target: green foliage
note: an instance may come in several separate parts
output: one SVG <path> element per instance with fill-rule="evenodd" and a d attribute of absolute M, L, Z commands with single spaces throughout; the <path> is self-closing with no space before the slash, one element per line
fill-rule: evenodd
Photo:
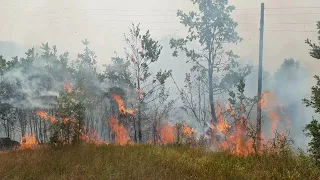
<path fill-rule="evenodd" d="M 311 48 L 309 53 L 311 57 L 318 59 L 320 59 L 320 46 L 312 42 L 311 40 L 307 39 L 306 42 L 310 47 Z M 317 27 L 319 36 L 318 37 L 319 42 L 320 40 L 320 21 L 318 22 L 317 23 Z"/>
<path fill-rule="evenodd" d="M 194 70 L 207 70 L 213 68 L 217 70 L 222 69 L 228 67 L 229 63 L 221 63 L 223 55 L 228 55 L 230 62 L 234 62 L 234 57 L 238 57 L 231 52 L 224 52 L 223 48 L 223 44 L 227 42 L 230 43 L 237 43 L 240 39 L 235 29 L 237 27 L 237 23 L 233 21 L 230 14 L 234 9 L 234 7 L 228 5 L 227 1 L 222 0 L 214 1 L 214 2 L 202 0 L 195 1 L 193 0 L 193 3 L 198 5 L 200 12 L 190 12 L 187 14 L 180 10 L 178 10 L 177 14 L 182 24 L 189 28 L 189 35 L 184 39 L 171 39 L 170 44 L 174 51 L 173 55 L 176 56 L 178 55 L 178 50 L 184 52 L 189 59 L 187 62 L 191 62 L 198 67 L 193 67 Z M 196 50 L 190 50 L 186 47 L 187 43 L 194 41 L 199 42 L 202 48 L 202 52 L 196 52 Z M 211 67 L 207 67 L 203 63 L 203 61 L 208 61 L 212 63 Z"/>
<path fill-rule="evenodd" d="M 142 92 L 142 98 L 139 93 L 137 98 L 135 98 L 139 101 L 135 103 L 137 108 L 137 116 L 136 118 L 137 124 L 138 139 L 141 143 L 142 139 L 142 119 L 148 120 L 151 117 L 147 111 L 153 108 L 148 106 L 148 105 L 160 99 L 163 94 L 161 94 L 162 90 L 165 86 L 166 79 L 171 75 L 171 70 L 159 70 L 154 76 L 150 70 L 150 66 L 154 64 L 158 61 L 162 48 L 158 41 L 154 40 L 151 36 L 149 30 L 143 35 L 141 33 L 140 24 L 136 25 L 132 24 L 132 28 L 130 28 L 129 34 L 125 36 L 125 40 L 128 46 L 126 49 L 127 61 L 130 61 L 130 66 L 126 68 L 126 64 L 123 64 L 125 69 L 121 69 L 124 70 L 128 69 L 131 71 L 130 74 L 126 74 L 126 79 L 130 79 L 130 81 L 125 80 L 134 86 L 134 90 Z M 124 72 L 119 73 L 124 75 Z"/>
<path fill-rule="evenodd" d="M 143 35 L 141 35 L 140 24 L 136 25 L 132 24 L 132 28 L 130 30 L 129 36 L 125 35 L 125 39 L 129 47 L 127 50 L 127 59 L 130 60 L 132 65 L 133 65 L 135 86 L 140 89 L 143 85 L 141 84 L 148 85 L 145 83 L 151 83 L 148 80 L 152 75 L 149 69 L 150 65 L 158 60 L 163 47 L 159 43 L 159 42 L 152 39 L 149 30 Z M 158 81 L 161 85 L 167 79 L 171 72 L 172 71 L 164 71 L 160 70 L 156 75 L 156 79 L 155 77 L 152 81 L 153 85 Z"/>
<path fill-rule="evenodd" d="M 236 31 L 237 23 L 232 19 L 231 14 L 235 7 L 228 5 L 228 1 L 222 0 L 211 1 L 203 0 L 191 0 L 197 6 L 199 11 L 193 11 L 188 13 L 178 10 L 177 15 L 183 25 L 188 28 L 189 33 L 184 39 L 170 39 L 170 47 L 174 50 L 173 55 L 174 57 L 178 56 L 178 52 L 184 53 L 187 57 L 186 63 L 190 63 L 193 65 L 190 69 L 191 73 L 198 77 L 202 77 L 203 84 L 209 84 L 205 87 L 208 89 L 206 93 L 202 93 L 202 96 L 208 95 L 209 97 L 210 112 L 212 121 L 216 123 L 217 121 L 214 104 L 214 95 L 225 93 L 230 87 L 234 87 L 239 80 L 237 72 L 247 71 L 245 68 L 238 71 L 234 69 L 240 66 L 235 60 L 239 57 L 231 51 L 225 51 L 223 46 L 227 43 L 237 43 L 241 41 L 241 39 Z M 196 107 L 192 101 L 194 95 L 190 93 L 188 98 L 185 92 L 182 96 L 185 105 L 184 109 L 190 112 L 199 120 L 202 113 L 195 113 L 196 111 L 201 112 L 208 111 L 206 107 Z M 199 50 L 189 48 L 188 45 L 192 43 L 197 46 Z M 190 92 L 190 87 L 188 90 Z M 194 108 L 199 109 L 199 111 Z"/>
<path fill-rule="evenodd" d="M 61 93 L 57 101 L 58 105 L 56 114 L 57 122 L 52 124 L 53 134 L 51 141 L 53 145 L 57 143 L 61 145 L 62 144 L 79 143 L 81 139 L 81 136 L 84 130 L 85 107 L 82 101 L 78 99 L 77 94 L 78 93 L 73 92 L 69 93 Z"/>
<path fill-rule="evenodd" d="M 307 124 L 305 128 L 306 134 L 307 136 L 311 137 L 311 141 L 309 143 L 309 150 L 311 154 L 314 158 L 319 166 L 320 166 L 320 124 L 318 120 L 314 118 L 311 122 L 312 123 Z M 308 107 L 312 107 L 315 111 L 315 113 L 320 114 L 320 77 L 316 75 L 314 77 L 317 81 L 316 85 L 311 88 L 311 99 L 303 99 L 303 103 Z M 306 43 L 312 48 L 310 51 L 310 55 L 316 59 L 320 59 L 320 47 L 317 45 L 313 43 L 308 39 L 307 38 Z M 317 27 L 318 25 L 319 33 L 318 31 L 319 36 L 318 40 L 320 41 L 320 22 L 318 22 Z"/>
<path fill-rule="evenodd" d="M 120 87 L 128 87 L 133 89 L 134 87 L 132 80 L 132 73 L 131 73 L 129 68 L 130 64 L 130 61 L 126 61 L 122 58 L 118 57 L 113 57 L 111 58 L 112 64 L 103 66 L 105 67 L 104 73 L 102 74 L 103 78 L 108 80 L 108 82 L 113 84 L 113 86 Z"/>
<path fill-rule="evenodd" d="M 315 159 L 318 165 L 320 166 L 320 124 L 318 120 L 314 118 L 313 119 L 311 122 L 312 123 L 307 124 L 305 128 L 306 134 L 308 136 L 312 139 L 311 140 L 309 143 L 309 150 L 312 155 Z M 315 111 L 316 113 L 320 114 L 320 80 L 319 76 L 315 76 L 315 78 L 317 81 L 317 85 L 316 85 L 311 88 L 312 90 L 311 94 L 312 92 L 311 98 L 310 100 L 306 99 L 303 99 L 303 103 L 308 107 L 312 107 Z"/>
<path fill-rule="evenodd" d="M 306 135 L 312 138 L 310 142 L 309 143 L 309 151 L 312 155 L 312 156 L 316 161 L 317 165 L 320 166 L 320 125 L 319 121 L 313 118 L 313 119 L 310 123 L 306 125 L 305 130 L 307 131 Z"/>
<path fill-rule="evenodd" d="M 320 80 L 319 76 L 315 75 L 314 78 L 316 79 L 317 83 L 316 85 L 311 88 L 311 93 L 312 93 L 311 98 L 310 100 L 306 99 L 303 99 L 303 101 L 306 105 L 307 107 L 311 107 L 316 110 L 315 111 L 316 113 L 320 113 Z"/>

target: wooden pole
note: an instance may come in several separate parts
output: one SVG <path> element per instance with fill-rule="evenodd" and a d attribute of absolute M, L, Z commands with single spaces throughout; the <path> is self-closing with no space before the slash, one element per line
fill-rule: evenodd
<path fill-rule="evenodd" d="M 259 151 L 261 148 L 261 108 L 261 103 L 262 85 L 262 72 L 263 68 L 262 64 L 263 58 L 263 46 L 264 28 L 264 9 L 265 11 L 264 3 L 261 3 L 261 10 L 260 29 L 260 35 L 259 54 L 259 63 L 258 82 L 258 94 L 257 113 L 257 150 Z"/>

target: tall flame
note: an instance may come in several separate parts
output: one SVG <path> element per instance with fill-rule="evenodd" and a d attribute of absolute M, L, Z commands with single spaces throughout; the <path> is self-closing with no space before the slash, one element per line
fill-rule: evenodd
<path fill-rule="evenodd" d="M 164 123 L 162 126 L 161 130 L 160 128 L 160 133 L 162 140 L 163 144 L 169 144 L 174 143 L 175 139 L 175 130 L 174 126 L 168 123 Z"/>
<path fill-rule="evenodd" d="M 245 115 L 241 115 L 240 117 L 233 116 L 235 115 L 234 109 L 230 105 L 226 105 L 225 107 L 226 111 L 229 111 L 234 119 L 235 123 L 233 130 L 231 132 L 232 126 L 225 121 L 221 106 L 217 105 L 216 107 L 217 121 L 218 121 L 216 126 L 212 125 L 212 129 L 216 129 L 225 136 L 225 139 L 221 141 L 219 145 L 221 149 L 226 150 L 230 150 L 233 154 L 238 155 L 247 155 L 254 152 L 253 146 L 252 145 L 252 141 L 246 138 L 247 131 L 246 126 L 244 123 Z"/>
<path fill-rule="evenodd" d="M 125 108 L 123 100 L 120 96 L 121 95 L 116 94 L 112 94 L 112 97 L 117 101 L 120 113 L 125 114 L 127 113 L 131 115 L 134 115 L 134 111 L 129 109 L 127 109 Z"/>
<path fill-rule="evenodd" d="M 271 127 L 271 132 L 273 132 L 277 129 L 279 125 L 280 119 L 284 120 L 284 122 L 286 125 L 290 125 L 290 122 L 288 118 L 284 116 L 286 115 L 285 114 L 282 109 L 283 107 L 283 106 L 278 99 L 277 99 L 275 94 L 271 91 L 264 91 L 262 95 L 261 102 L 260 101 L 262 110 L 267 114 L 267 115 L 272 122 Z M 280 109 L 281 114 L 280 115 L 276 108 Z"/>
<path fill-rule="evenodd" d="M 126 128 L 117 121 L 115 117 L 111 117 L 109 121 L 109 124 L 112 129 L 115 133 L 116 135 L 115 140 L 116 144 L 118 144 L 122 146 L 127 144 L 131 144 L 131 139 L 128 132 Z"/>

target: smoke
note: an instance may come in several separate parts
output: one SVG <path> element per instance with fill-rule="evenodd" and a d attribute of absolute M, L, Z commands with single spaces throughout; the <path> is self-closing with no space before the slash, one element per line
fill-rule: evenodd
<path fill-rule="evenodd" d="M 21 97 L 18 99 L 13 99 L 11 98 L 7 100 L 2 99 L 1 101 L 8 103 L 15 107 L 22 108 L 35 108 L 46 107 L 47 105 L 37 98 L 40 96 L 57 96 L 63 87 L 63 82 L 56 81 L 53 77 L 53 74 L 50 74 L 46 68 L 46 63 L 41 59 L 39 59 L 29 64 L 31 66 L 27 67 L 22 65 L 22 66 L 15 67 L 6 72 L 3 77 L 5 83 L 12 87 L 16 95 Z M 50 87 L 50 89 L 46 90 L 40 92 L 39 90 L 42 87 L 45 77 L 47 77 L 46 82 Z"/>
<path fill-rule="evenodd" d="M 35 58 L 20 59 L 19 63 L 5 72 L 2 78 L 7 91 L 12 90 L 13 96 L 1 96 L 0 101 L 3 103 L 7 103 L 15 107 L 23 109 L 46 108 L 50 108 L 51 106 L 46 97 L 58 97 L 61 92 L 64 91 L 64 82 L 70 82 L 72 87 L 72 82 L 76 82 L 80 78 L 86 80 L 84 86 L 88 94 L 95 95 L 101 95 L 108 87 L 106 83 L 100 81 L 94 70 L 90 67 L 83 67 L 76 70 L 71 68 L 69 65 L 62 63 L 58 57 L 52 58 L 44 58 L 40 56 L 33 57 Z"/>
<path fill-rule="evenodd" d="M 309 98 L 311 94 L 311 86 L 313 86 L 311 79 L 313 75 L 309 73 L 306 67 L 299 61 L 291 59 L 283 61 L 281 65 L 276 72 L 263 71 L 263 86 L 262 84 L 263 91 L 272 91 L 276 98 L 280 103 L 281 111 L 279 107 L 273 107 L 279 114 L 280 118 L 277 130 L 280 132 L 289 131 L 289 136 L 293 141 L 294 147 L 299 148 L 306 149 L 308 141 L 308 139 L 303 132 L 305 125 L 311 121 L 313 112 L 311 108 L 305 106 L 302 101 L 303 98 Z M 246 79 L 246 86 L 245 90 L 246 96 L 252 97 L 257 95 L 258 70 L 256 66 L 250 75 Z M 271 119 L 263 112 L 263 119 L 262 129 L 270 136 L 272 135 L 271 128 Z M 250 118 L 255 121 L 256 117 L 255 111 Z M 299 62 L 295 65 L 287 62 Z M 290 123 L 286 123 L 286 117 Z"/>

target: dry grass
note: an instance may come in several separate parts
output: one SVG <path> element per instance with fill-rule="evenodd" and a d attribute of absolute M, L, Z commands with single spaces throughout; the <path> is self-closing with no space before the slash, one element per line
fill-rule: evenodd
<path fill-rule="evenodd" d="M 161 147 L 144 145 L 140 145 L 120 147 L 111 145 L 96 146 L 94 145 L 83 145 L 78 147 L 66 147 L 59 149 L 52 149 L 26 150 L 0 154 L 0 179 L 96 179 L 172 179 L 176 180 L 181 179 L 213 179 L 217 180 L 221 179 L 236 180 L 247 179 L 308 179 L 313 180 L 320 179 L 320 172 L 310 160 L 303 154 L 295 155 L 290 152 L 285 152 L 279 155 L 271 154 L 264 154 L 259 156 L 237 157 L 224 153 L 207 153 L 199 149 L 192 149 L 184 147 Z"/>

